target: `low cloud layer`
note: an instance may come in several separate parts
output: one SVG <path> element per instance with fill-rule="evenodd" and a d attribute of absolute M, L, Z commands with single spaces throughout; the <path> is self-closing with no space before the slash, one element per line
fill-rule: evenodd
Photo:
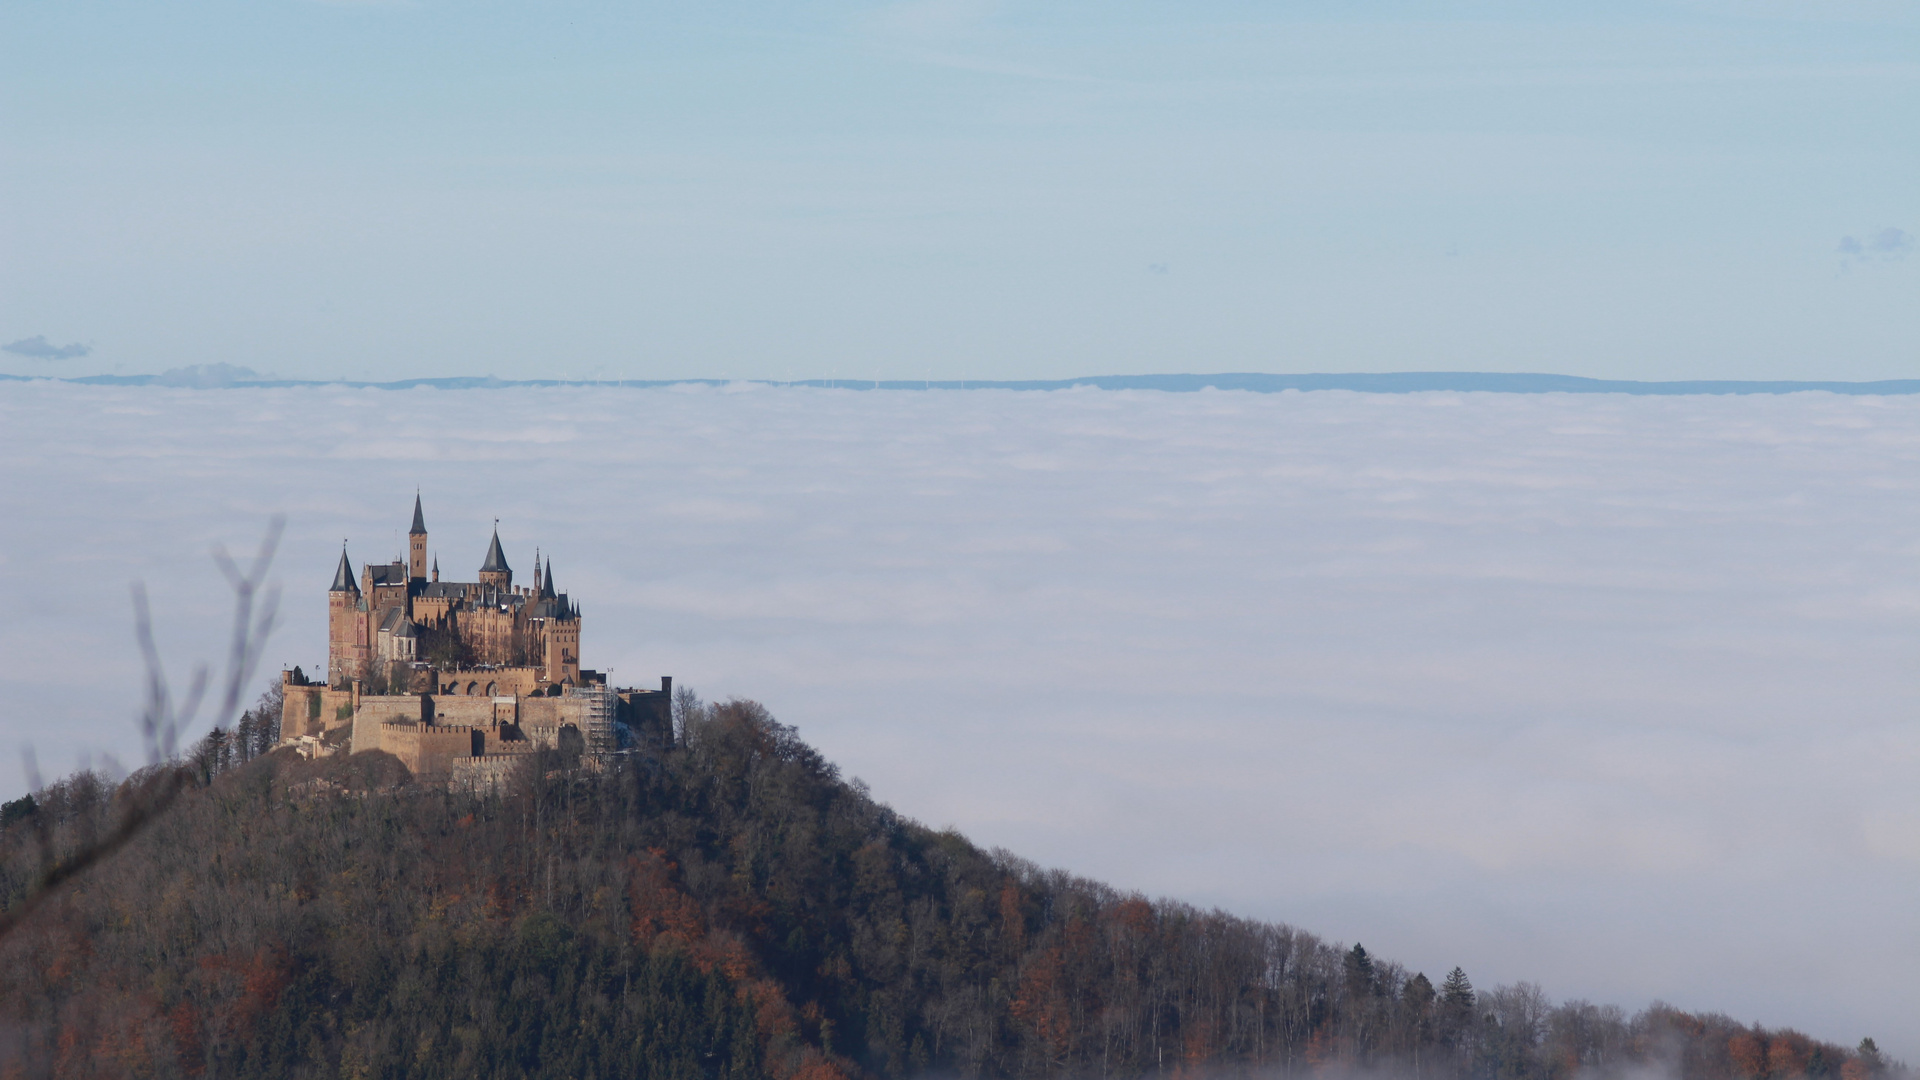
<path fill-rule="evenodd" d="M 62 346 L 53 345 L 44 335 L 36 335 L 0 346 L 1 351 L 28 358 L 46 361 L 58 361 L 83 357 L 92 353 L 92 347 L 84 344 L 72 343 Z"/>
<path fill-rule="evenodd" d="M 250 368 L 222 363 L 214 363 L 170 369 L 154 379 L 160 386 L 195 388 L 214 388 L 231 386 L 260 379 L 260 374 Z"/>
<path fill-rule="evenodd" d="M 630 686 L 670 673 L 708 695 L 756 696 L 904 813 L 1121 885 L 1299 923 L 1437 975 L 1459 962 L 1480 985 L 1534 978 L 1555 996 L 1715 1010 L 1920 1057 L 1903 958 L 1920 947 L 1910 907 L 1920 842 L 1920 399 L 1824 396 L 1645 398 L 1604 395 L 1064 392 L 868 393 L 799 389 L 371 391 L 340 388 L 208 391 L 22 383 L 0 386 L 0 444 L 13 512 L 0 519 L 0 586 L 23 614 L 0 630 L 0 737 L 58 766 L 127 744 L 139 684 L 126 610 L 126 582 L 146 579 L 173 663 L 219 655 L 223 610 L 210 544 L 246 545 L 273 511 L 288 513 L 286 621 L 265 659 L 314 669 L 325 658 L 324 591 L 344 536 L 355 562 L 401 554 L 416 483 L 443 572 L 471 578 L 497 515 L 509 558 L 524 574 L 538 544 L 585 611 L 583 656 Z"/>
<path fill-rule="evenodd" d="M 1862 237 L 1848 235 L 1841 238 L 1836 249 L 1846 260 L 1883 259 L 1894 259 L 1903 258 L 1915 248 L 1915 238 L 1904 230 L 1892 227 L 1887 227 Z"/>

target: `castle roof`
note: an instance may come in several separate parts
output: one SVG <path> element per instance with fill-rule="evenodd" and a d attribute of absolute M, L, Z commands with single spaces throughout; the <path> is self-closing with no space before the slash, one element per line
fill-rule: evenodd
<path fill-rule="evenodd" d="M 541 599 L 528 608 L 528 616 L 532 618 L 549 619 L 564 619 L 568 617 L 568 608 L 564 597 Z"/>
<path fill-rule="evenodd" d="M 335 577 L 329 591 L 358 592 L 358 587 L 354 584 L 352 569 L 343 544 L 342 553 Z"/>
<path fill-rule="evenodd" d="M 414 624 L 401 607 L 395 606 L 387 608 L 381 622 L 380 630 L 396 637 L 404 638 L 417 637 L 417 631 Z"/>
<path fill-rule="evenodd" d="M 548 600 L 555 599 L 556 595 L 553 585 L 553 577 L 550 557 L 546 561 L 545 572 L 541 582 L 540 596 Z"/>
<path fill-rule="evenodd" d="M 416 493 L 416 502 L 413 513 L 413 518 L 409 535 L 425 535 L 427 531 L 424 523 L 420 496 Z"/>
<path fill-rule="evenodd" d="M 405 583 L 408 579 L 405 565 L 398 561 L 388 564 L 371 564 L 365 567 L 374 585 L 395 585 Z"/>
<path fill-rule="evenodd" d="M 479 607 L 495 607 L 505 610 L 522 608 L 530 602 L 526 594 L 492 585 L 472 582 L 453 582 L 441 581 L 427 583 L 418 587 L 416 596 L 424 598 L 442 598 L 452 600 L 460 600 Z"/>
<path fill-rule="evenodd" d="M 510 572 L 510 568 L 507 563 L 499 541 L 496 527 L 484 561 L 480 568 L 480 572 Z"/>

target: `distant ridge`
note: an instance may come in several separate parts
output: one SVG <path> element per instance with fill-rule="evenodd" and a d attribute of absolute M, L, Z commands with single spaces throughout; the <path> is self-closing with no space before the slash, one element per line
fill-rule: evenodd
<path fill-rule="evenodd" d="M 1547 393 L 1611 393 L 1641 395 L 1728 395 L 1821 392 L 1850 395 L 1900 395 L 1920 393 L 1920 378 L 1863 382 L 1700 380 L 1668 381 L 1608 380 L 1540 373 L 1439 372 L 1266 374 L 1256 373 L 1113 375 L 1050 380 L 874 380 L 814 379 L 790 381 L 705 379 L 637 380 L 502 379 L 470 376 L 386 381 L 278 379 L 223 365 L 210 365 L 151 375 L 102 375 L 56 380 L 91 385 L 252 388 L 339 386 L 395 390 L 432 389 L 486 389 L 520 387 L 613 387 L 724 386 L 737 381 L 767 385 L 864 390 L 934 390 L 995 389 L 1041 391 L 1080 388 L 1193 392 L 1209 389 L 1261 392 L 1340 390 L 1384 394 L 1440 391 L 1530 394 Z M 0 381 L 28 381 L 47 377 L 0 374 Z"/>

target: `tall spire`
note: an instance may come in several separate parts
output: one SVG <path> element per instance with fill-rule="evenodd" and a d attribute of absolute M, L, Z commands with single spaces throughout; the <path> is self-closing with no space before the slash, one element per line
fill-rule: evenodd
<path fill-rule="evenodd" d="M 436 582 L 439 580 L 439 571 L 437 561 L 437 552 L 433 558 L 432 569 L 432 580 Z"/>
<path fill-rule="evenodd" d="M 342 551 L 335 577 L 329 591 L 357 592 L 358 588 L 353 579 L 353 572 L 346 551 L 346 544 L 344 540 Z"/>
<path fill-rule="evenodd" d="M 510 572 L 510 568 L 505 557 L 499 541 L 496 522 L 495 528 L 484 562 L 480 568 L 480 572 Z"/>
<path fill-rule="evenodd" d="M 424 521 L 420 495 L 417 489 L 412 521 L 408 538 L 407 575 L 409 582 L 424 582 L 428 574 L 428 534 Z"/>
<path fill-rule="evenodd" d="M 550 556 L 547 560 L 541 587 L 540 596 L 547 599 L 556 599 L 556 593 L 553 582 Z"/>

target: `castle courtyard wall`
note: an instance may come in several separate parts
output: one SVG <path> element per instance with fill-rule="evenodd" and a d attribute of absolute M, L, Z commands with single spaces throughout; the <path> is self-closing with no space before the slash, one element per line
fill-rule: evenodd
<path fill-rule="evenodd" d="M 419 721 L 423 719 L 423 702 L 419 695 L 363 695 L 354 714 L 351 752 L 391 748 L 384 745 L 382 725 L 396 721 Z"/>
<path fill-rule="evenodd" d="M 433 723 L 444 725 L 468 727 L 485 727 L 500 722 L 514 722 L 513 698 L 496 698 L 435 695 Z"/>
<path fill-rule="evenodd" d="M 419 780 L 428 781 L 448 778 L 456 760 L 472 756 L 473 732 L 466 728 L 450 728 L 405 721 L 390 721 L 380 726 L 380 748 L 400 759 Z M 359 752 L 361 748 L 356 737 L 354 751 Z"/>

